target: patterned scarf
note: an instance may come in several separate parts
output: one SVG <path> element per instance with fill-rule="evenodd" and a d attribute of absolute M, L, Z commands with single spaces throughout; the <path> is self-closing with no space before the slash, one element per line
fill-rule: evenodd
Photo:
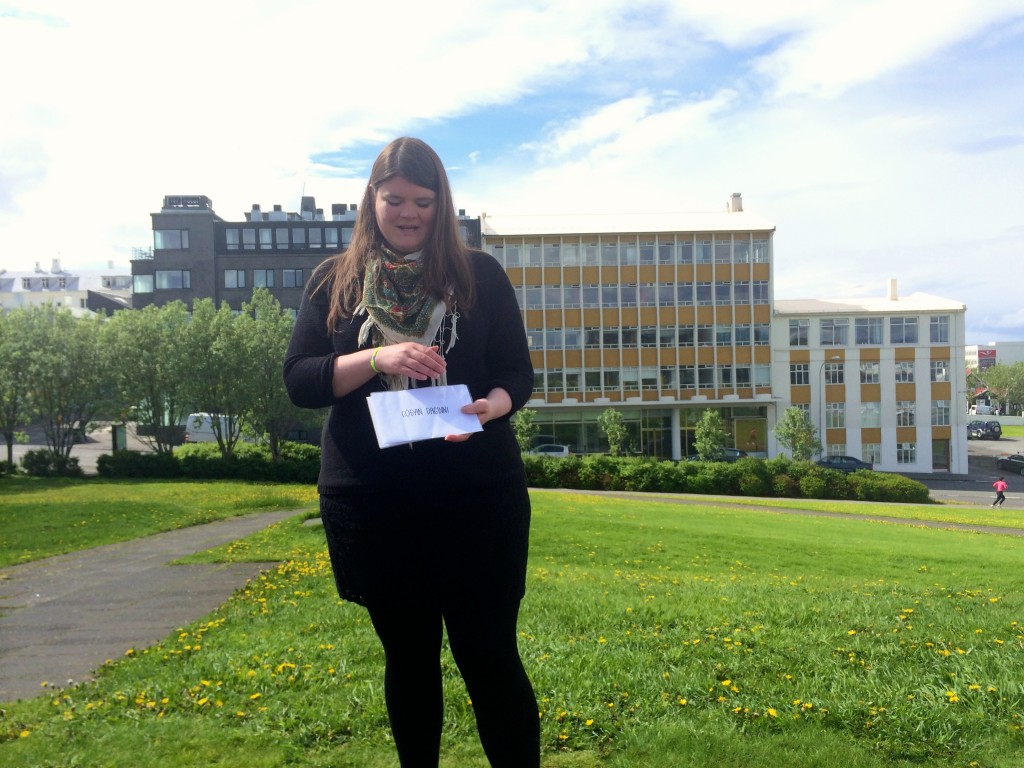
<path fill-rule="evenodd" d="M 357 315 L 364 311 L 369 315 L 360 328 L 359 346 L 384 345 L 413 341 L 427 345 L 433 343 L 445 318 L 447 307 L 439 298 L 427 292 L 422 280 L 423 265 L 420 260 L 421 251 L 403 256 L 381 246 L 379 251 L 372 251 L 367 260 L 363 283 L 363 298 L 356 310 Z M 410 384 L 401 376 L 384 376 L 387 389 L 406 389 Z M 456 339 L 453 325 L 450 342 L 444 352 L 450 349 Z"/>

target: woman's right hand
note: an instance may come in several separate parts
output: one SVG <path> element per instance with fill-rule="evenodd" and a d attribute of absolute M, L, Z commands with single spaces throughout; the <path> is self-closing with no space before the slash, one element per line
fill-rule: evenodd
<path fill-rule="evenodd" d="M 398 344 L 383 346 L 378 349 L 374 361 L 377 371 L 387 374 L 404 376 L 415 380 L 438 379 L 445 373 L 446 363 L 439 353 L 437 345 L 427 346 L 414 342 L 405 342 Z"/>

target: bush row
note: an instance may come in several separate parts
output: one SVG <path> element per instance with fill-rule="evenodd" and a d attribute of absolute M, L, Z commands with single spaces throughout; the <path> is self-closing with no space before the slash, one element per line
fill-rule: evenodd
<path fill-rule="evenodd" d="M 96 469 L 101 476 L 111 478 L 153 478 L 238 479 L 262 482 L 287 482 L 316 484 L 320 466 L 320 451 L 318 447 L 299 443 L 283 443 L 281 451 L 282 457 L 280 462 L 273 462 L 269 451 L 264 445 L 236 444 L 233 456 L 224 459 L 215 443 L 200 443 L 180 446 L 172 454 L 130 451 L 120 451 L 99 456 Z"/>
<path fill-rule="evenodd" d="M 733 463 L 694 461 L 676 462 L 639 457 L 614 457 L 606 455 L 576 456 L 561 458 L 528 455 L 524 457 L 528 483 L 531 487 L 706 494 L 767 497 L 823 499 L 838 499 L 914 503 L 931 502 L 927 487 L 921 483 L 899 475 L 872 471 L 860 471 L 848 474 L 820 467 L 811 461 L 795 461 L 786 457 L 767 459 L 744 458 Z"/>

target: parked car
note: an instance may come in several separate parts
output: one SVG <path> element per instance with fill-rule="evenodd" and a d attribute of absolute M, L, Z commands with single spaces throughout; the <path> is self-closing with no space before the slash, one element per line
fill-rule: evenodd
<path fill-rule="evenodd" d="M 971 422 L 966 425 L 967 439 L 969 440 L 982 438 L 983 430 L 980 422 Z"/>
<path fill-rule="evenodd" d="M 570 451 L 569 446 L 558 444 L 542 444 L 536 446 L 527 453 L 533 455 L 537 455 L 557 457 L 566 457 L 570 455 Z"/>
<path fill-rule="evenodd" d="M 733 448 L 722 448 L 723 452 L 721 456 L 711 460 L 715 461 L 734 462 L 741 458 L 745 458 L 749 456 L 748 452 Z M 697 461 L 702 460 L 700 454 L 692 454 L 687 456 L 685 460 L 690 461 Z"/>
<path fill-rule="evenodd" d="M 984 433 L 983 436 L 987 439 L 992 439 L 997 440 L 1001 439 L 1001 435 L 1002 431 L 1000 422 L 996 420 L 985 421 Z"/>
<path fill-rule="evenodd" d="M 1017 454 L 998 458 L 996 462 L 997 466 L 1000 470 L 1004 470 L 1024 475 L 1024 455 Z"/>
<path fill-rule="evenodd" d="M 863 469 L 868 470 L 873 470 L 873 464 L 865 462 L 854 457 L 842 455 L 832 455 L 822 458 L 816 462 L 819 466 L 844 472 L 852 472 Z"/>

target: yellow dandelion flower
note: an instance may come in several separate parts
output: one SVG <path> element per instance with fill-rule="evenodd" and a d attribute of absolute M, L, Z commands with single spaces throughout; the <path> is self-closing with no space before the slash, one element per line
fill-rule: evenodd
<path fill-rule="evenodd" d="M 30 730 L 24 729 L 26 730 L 22 730 L 19 734 L 19 738 L 28 738 L 31 734 Z"/>
<path fill-rule="evenodd" d="M 778 716 L 778 712 L 773 708 L 768 708 L 767 711 L 768 716 L 772 718 L 777 718 Z"/>

